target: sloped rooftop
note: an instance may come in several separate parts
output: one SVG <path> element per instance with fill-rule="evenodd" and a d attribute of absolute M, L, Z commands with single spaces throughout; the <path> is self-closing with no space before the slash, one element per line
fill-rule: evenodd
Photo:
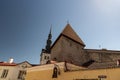
<path fill-rule="evenodd" d="M 57 38 L 51 47 L 51 50 L 62 35 L 63 36 L 64 36 L 74 41 L 75 42 L 76 42 L 81 45 L 85 47 L 85 44 L 84 43 L 76 33 L 72 28 L 70 25 L 71 24 L 67 24 L 63 30 Z"/>
<path fill-rule="evenodd" d="M 85 46 L 84 42 L 80 39 L 80 38 L 72 28 L 70 24 L 67 24 L 65 28 L 64 29 L 61 34 L 66 36 L 72 39 L 81 44 Z"/>
<path fill-rule="evenodd" d="M 112 68 L 117 67 L 117 63 L 115 61 L 113 62 L 106 62 L 102 63 L 96 62 L 92 64 L 89 66 L 87 67 L 90 69 L 99 69 L 108 68 Z"/>
<path fill-rule="evenodd" d="M 41 65 L 33 67 L 27 69 L 29 73 L 31 71 L 36 71 L 49 70 L 54 68 L 54 66 L 57 66 L 62 69 L 62 68 L 65 69 L 65 62 L 60 62 L 58 63 L 59 62 L 52 64 Z M 83 70 L 88 69 L 80 66 L 73 65 L 75 64 L 66 63 L 66 66 L 69 71 Z"/>

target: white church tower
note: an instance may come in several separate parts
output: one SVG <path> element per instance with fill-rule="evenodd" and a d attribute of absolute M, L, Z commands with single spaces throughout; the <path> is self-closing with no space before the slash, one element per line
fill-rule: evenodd
<path fill-rule="evenodd" d="M 40 57 L 41 56 L 40 60 L 40 64 L 45 64 L 49 63 L 51 58 L 51 53 L 50 55 L 51 51 L 51 48 L 50 50 L 52 42 L 51 40 L 52 36 L 51 32 L 51 28 L 50 27 L 50 32 L 48 36 L 48 38 L 46 42 L 46 46 L 45 49 L 42 49 L 41 53 Z"/>

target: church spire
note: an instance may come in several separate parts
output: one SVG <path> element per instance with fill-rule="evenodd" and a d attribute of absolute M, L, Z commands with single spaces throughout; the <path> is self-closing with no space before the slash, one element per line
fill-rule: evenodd
<path fill-rule="evenodd" d="M 52 31 L 52 26 L 51 24 L 50 31 L 48 37 L 48 39 L 51 39 L 52 38 L 51 29 Z"/>
<path fill-rule="evenodd" d="M 51 25 L 50 30 L 46 44 L 46 53 L 50 53 L 51 52 L 50 47 L 51 49 L 52 40 L 51 42 L 52 37 L 51 30 L 52 30 L 52 26 Z"/>

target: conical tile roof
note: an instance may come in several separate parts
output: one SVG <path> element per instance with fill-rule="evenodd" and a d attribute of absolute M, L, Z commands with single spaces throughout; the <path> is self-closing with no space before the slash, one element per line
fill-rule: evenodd
<path fill-rule="evenodd" d="M 67 24 L 65 28 L 64 29 L 61 34 L 66 36 L 70 38 L 71 39 L 72 39 L 77 42 L 83 45 L 84 46 L 86 45 L 84 43 L 80 38 L 72 28 L 70 25 L 71 24 Z"/>

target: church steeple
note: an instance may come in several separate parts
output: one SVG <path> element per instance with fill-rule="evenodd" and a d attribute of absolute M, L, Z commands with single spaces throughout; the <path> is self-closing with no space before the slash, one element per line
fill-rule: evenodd
<path fill-rule="evenodd" d="M 52 25 L 50 29 L 50 30 L 47 41 L 46 42 L 46 50 L 45 48 L 46 52 L 46 53 L 50 53 L 51 52 L 50 47 L 51 49 L 52 40 L 51 42 L 52 36 L 51 32 L 52 28 Z"/>
<path fill-rule="evenodd" d="M 50 31 L 48 35 L 48 38 L 46 42 L 46 45 L 45 49 L 42 49 L 40 61 L 40 64 L 47 64 L 51 58 L 51 53 L 50 55 L 51 51 L 51 47 L 52 41 L 51 42 L 52 37 L 51 30 L 52 30 L 52 26 L 51 25 Z"/>

